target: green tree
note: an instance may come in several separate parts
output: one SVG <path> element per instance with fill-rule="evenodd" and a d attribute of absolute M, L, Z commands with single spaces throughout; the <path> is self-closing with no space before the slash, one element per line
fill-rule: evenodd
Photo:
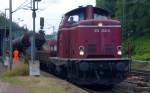
<path fill-rule="evenodd" d="M 117 0 L 117 6 L 116 17 L 120 18 L 122 21 L 123 26 L 124 24 L 124 29 L 126 33 L 124 33 L 124 36 L 127 37 L 127 34 L 131 32 L 131 31 L 134 33 L 131 33 L 135 35 L 133 36 L 140 36 L 142 34 L 149 34 L 150 23 L 149 24 L 150 18 L 150 2 L 147 0 Z"/>
<path fill-rule="evenodd" d="M 96 0 L 96 6 L 103 8 L 107 10 L 111 13 L 112 17 L 115 17 L 116 4 L 116 0 Z"/>
<path fill-rule="evenodd" d="M 119 21 L 121 21 L 124 32 L 123 34 L 124 38 L 127 38 L 128 37 L 128 33 L 129 33 L 133 32 L 134 36 L 140 36 L 141 34 L 144 35 L 150 34 L 150 4 L 149 0 L 97 0 L 96 2 L 98 7 L 101 7 L 110 11 L 114 15 L 112 16 L 121 20 Z"/>
<path fill-rule="evenodd" d="M 12 23 L 12 35 L 13 39 L 21 36 L 26 30 L 24 27 L 20 27 L 17 23 L 13 22 Z M 1 27 L 5 27 L 5 24 L 6 24 L 6 27 L 9 28 L 9 19 L 7 19 L 5 18 L 3 13 L 1 13 L 0 16 L 0 25 Z M 5 22 L 6 22 L 6 23 L 5 23 Z"/>
<path fill-rule="evenodd" d="M 127 49 L 127 43 L 128 39 L 132 40 L 133 44 L 135 47 L 134 53 L 134 57 L 135 59 L 148 60 L 150 59 L 150 40 L 150 4 L 149 0 L 115 0 L 115 10 L 113 11 L 115 15 L 115 18 L 119 19 L 121 22 L 123 29 L 123 37 L 125 42 L 124 43 L 126 46 Z M 95 4 L 99 7 L 108 7 L 104 9 L 109 9 L 109 8 L 111 5 L 112 4 L 106 1 L 110 1 L 108 0 L 97 0 L 97 4 Z M 109 3 L 109 4 L 105 4 L 106 2 Z M 130 33 L 130 37 L 128 37 L 129 35 Z M 107 6 L 108 5 L 110 6 Z"/>

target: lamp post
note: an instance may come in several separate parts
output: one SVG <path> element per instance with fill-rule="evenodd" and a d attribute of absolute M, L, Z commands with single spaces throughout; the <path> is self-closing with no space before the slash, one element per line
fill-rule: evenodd
<path fill-rule="evenodd" d="M 36 11 L 37 9 L 35 7 L 35 1 L 39 2 L 40 1 L 42 0 L 32 0 L 33 2 L 32 1 L 33 7 L 32 9 L 33 13 L 32 11 L 33 23 L 33 32 L 32 36 L 31 49 L 31 58 L 32 62 L 34 62 L 35 56 L 35 23 Z M 13 63 L 12 56 L 12 12 L 13 14 L 12 9 L 12 0 L 9 0 L 9 33 L 10 47 L 10 71 L 12 68 L 12 61 Z"/>
<path fill-rule="evenodd" d="M 6 11 L 10 9 L 7 9 L 6 7 L 5 12 L 5 16 L 4 14 L 5 19 L 5 23 L 4 28 L 5 29 L 4 32 L 3 45 L 3 61 L 5 57 L 6 48 L 5 45 L 6 47 L 6 22 L 7 20 L 6 15 Z"/>
<path fill-rule="evenodd" d="M 11 52 L 13 51 L 12 46 L 12 12 L 13 14 L 12 9 L 12 0 L 9 0 L 9 40 L 10 54 L 10 71 L 12 69 L 12 65 L 13 61 L 12 56 L 13 53 Z"/>
<path fill-rule="evenodd" d="M 10 71 L 12 68 L 12 64 L 13 60 L 12 59 L 12 0 L 9 0 L 9 33 L 10 47 Z"/>
<path fill-rule="evenodd" d="M 33 22 L 33 31 L 31 41 L 31 62 L 34 63 L 35 59 L 35 23 L 36 13 L 35 4 L 35 0 L 33 0 L 32 4 L 33 4 L 32 12 Z"/>
<path fill-rule="evenodd" d="M 31 37 L 31 62 L 29 62 L 29 67 L 30 71 L 29 74 L 32 75 L 40 75 L 39 64 L 39 63 L 36 59 L 35 61 L 36 57 L 35 59 L 36 55 L 35 41 L 35 22 L 36 14 L 36 10 L 38 10 L 38 1 L 42 1 L 40 0 L 32 0 L 32 9 L 30 10 L 32 10 L 33 24 L 33 31 Z M 35 2 L 37 2 L 37 6 L 35 6 Z"/>
<path fill-rule="evenodd" d="M 38 5 L 37 3 L 37 7 L 36 9 L 35 2 L 39 3 L 38 2 L 42 0 L 32 0 L 32 9 L 30 10 L 32 10 L 33 24 L 33 32 L 31 38 L 31 62 L 33 62 L 34 64 L 35 60 L 35 52 L 36 54 L 35 45 L 35 22 L 36 14 L 36 10 L 38 10 Z"/>
<path fill-rule="evenodd" d="M 126 28 L 126 0 L 123 0 L 123 29 L 125 32 Z"/>

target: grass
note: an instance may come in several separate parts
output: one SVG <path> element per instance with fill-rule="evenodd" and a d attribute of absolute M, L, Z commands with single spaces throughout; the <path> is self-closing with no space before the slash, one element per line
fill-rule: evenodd
<path fill-rule="evenodd" d="M 3 80 L 16 85 L 21 85 L 23 82 L 17 79 L 16 80 L 16 76 L 28 76 L 29 74 L 29 69 L 28 71 L 29 67 L 28 69 L 28 64 L 17 64 L 13 65 L 13 66 L 12 70 L 6 70 L 6 71 L 2 73 L 1 78 L 1 80 Z"/>
<path fill-rule="evenodd" d="M 132 40 L 133 50 L 134 48 L 132 55 L 133 60 L 139 60 L 150 61 L 150 36 L 141 36 L 139 37 L 135 37 L 129 38 Z M 127 41 L 125 41 L 124 44 L 125 49 L 123 50 L 126 51 L 127 51 Z M 124 53 L 126 54 L 127 52 Z"/>
<path fill-rule="evenodd" d="M 143 60 L 150 61 L 150 38 L 148 37 L 141 37 L 136 39 L 135 39 L 133 43 L 134 43 L 135 47 L 135 52 L 133 56 L 134 59 L 139 60 Z"/>
<path fill-rule="evenodd" d="M 150 61 L 150 36 L 149 35 L 145 36 L 147 35 L 143 36 L 135 37 L 135 36 L 131 38 L 128 39 L 132 40 L 133 49 L 134 49 L 132 54 L 132 58 L 133 60 L 137 60 Z M 138 63 L 134 62 L 131 66 L 133 70 L 134 69 L 143 70 L 150 71 L 150 63 L 144 64 L 146 63 Z M 123 47 L 124 45 L 124 53 L 126 56 L 127 52 L 127 48 L 128 46 L 127 41 L 125 41 Z"/>
<path fill-rule="evenodd" d="M 131 69 L 137 70 L 141 70 L 150 71 L 150 63 L 135 63 L 135 62 L 131 64 Z"/>
<path fill-rule="evenodd" d="M 28 64 L 15 64 L 12 69 L 13 70 L 8 70 L 5 72 L 4 72 L 2 76 L 7 77 L 20 76 L 25 76 L 29 75 L 29 71 Z"/>

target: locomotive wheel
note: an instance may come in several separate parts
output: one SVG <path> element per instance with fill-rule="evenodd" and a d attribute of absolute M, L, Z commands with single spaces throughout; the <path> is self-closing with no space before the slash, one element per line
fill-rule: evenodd
<path fill-rule="evenodd" d="M 67 71 L 66 70 L 67 74 L 67 78 L 66 76 L 67 80 L 68 81 L 74 83 L 74 81 L 72 75 L 72 63 L 68 62 L 67 67 L 66 65 Z"/>
<path fill-rule="evenodd" d="M 51 63 L 49 64 L 48 65 L 48 71 L 53 74 L 54 74 L 55 66 L 55 65 Z"/>
<path fill-rule="evenodd" d="M 66 75 L 65 68 L 62 64 L 62 66 L 55 66 L 55 70 L 54 73 L 58 76 L 62 78 L 66 78 Z"/>
<path fill-rule="evenodd" d="M 59 66 L 55 66 L 55 74 L 59 76 L 60 76 L 61 68 Z"/>

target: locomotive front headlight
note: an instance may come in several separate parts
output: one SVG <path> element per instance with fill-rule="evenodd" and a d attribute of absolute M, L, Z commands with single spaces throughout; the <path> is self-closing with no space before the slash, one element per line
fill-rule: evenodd
<path fill-rule="evenodd" d="M 118 50 L 117 54 L 120 55 L 122 55 L 122 51 L 120 50 Z"/>
<path fill-rule="evenodd" d="M 79 55 L 83 56 L 85 54 L 84 51 L 84 46 L 79 46 Z"/>
<path fill-rule="evenodd" d="M 118 55 L 122 55 L 122 51 L 120 50 L 122 50 L 122 46 L 117 46 L 117 53 Z"/>
<path fill-rule="evenodd" d="M 102 23 L 98 23 L 99 28 L 100 27 L 104 25 Z"/>
<path fill-rule="evenodd" d="M 81 49 L 79 53 L 82 57 L 84 55 L 84 51 L 82 50 Z"/>

